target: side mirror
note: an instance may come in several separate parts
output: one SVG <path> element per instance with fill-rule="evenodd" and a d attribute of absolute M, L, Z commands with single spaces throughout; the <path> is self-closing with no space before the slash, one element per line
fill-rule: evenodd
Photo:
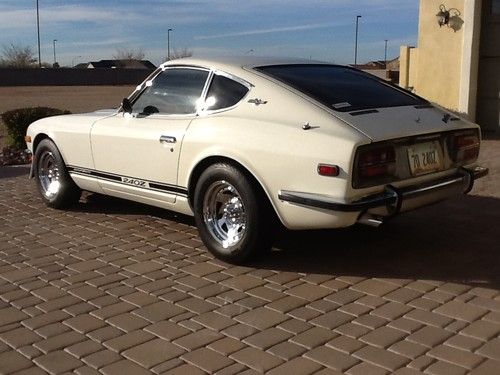
<path fill-rule="evenodd" d="M 145 107 L 141 114 L 146 115 L 146 116 L 149 115 L 159 113 L 159 109 L 157 107 L 149 105 Z"/>
<path fill-rule="evenodd" d="M 132 111 L 132 105 L 129 99 L 128 98 L 124 98 L 121 105 L 121 109 L 126 113 L 131 113 Z"/>

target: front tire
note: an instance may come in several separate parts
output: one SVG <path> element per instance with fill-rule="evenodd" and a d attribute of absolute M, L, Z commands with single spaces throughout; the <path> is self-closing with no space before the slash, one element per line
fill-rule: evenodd
<path fill-rule="evenodd" d="M 202 173 L 195 188 L 194 201 L 195 220 L 202 239 L 209 251 L 217 258 L 232 263 L 242 263 L 248 261 L 260 251 L 268 250 L 271 245 L 272 223 L 269 203 L 260 188 L 235 166 L 225 163 L 219 163 L 210 166 Z"/>
<path fill-rule="evenodd" d="M 78 202 L 81 195 L 81 191 L 71 178 L 67 170 L 64 162 L 55 144 L 49 139 L 44 139 L 39 144 L 36 149 L 34 157 L 34 174 L 37 186 L 42 199 L 47 206 L 54 208 L 63 208 Z"/>

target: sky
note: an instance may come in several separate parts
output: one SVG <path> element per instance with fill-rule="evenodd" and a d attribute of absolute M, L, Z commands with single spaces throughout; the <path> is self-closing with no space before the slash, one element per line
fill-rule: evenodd
<path fill-rule="evenodd" d="M 237 55 L 252 54 L 261 56 L 284 56 L 308 58 L 342 64 L 353 64 L 356 14 L 361 16 L 359 27 L 358 63 L 384 59 L 384 39 L 388 39 L 388 58 L 398 57 L 400 45 L 416 45 L 418 29 L 418 1 L 413 0 L 162 0 L 39 0 L 42 62 L 53 63 L 53 40 L 57 38 L 56 47 L 57 60 L 62 65 L 70 66 L 78 63 L 113 58 L 119 48 L 132 49 L 142 49 L 153 63 L 160 64 L 167 56 L 167 30 L 171 27 L 170 40 L 171 49 L 187 48 L 197 56 Z M 36 0 L 0 0 L 0 47 L 12 44 L 31 47 L 37 56 Z"/>

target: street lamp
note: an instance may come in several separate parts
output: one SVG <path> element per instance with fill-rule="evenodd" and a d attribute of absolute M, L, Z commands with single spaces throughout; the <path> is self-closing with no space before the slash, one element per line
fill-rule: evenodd
<path fill-rule="evenodd" d="M 384 66 L 386 70 L 387 68 L 387 53 L 388 41 L 386 38 L 385 43 L 385 47 L 384 62 Z"/>
<path fill-rule="evenodd" d="M 54 63 L 54 68 L 56 64 L 57 63 L 56 54 L 56 42 L 58 41 L 57 39 L 53 39 L 53 47 Z"/>
<path fill-rule="evenodd" d="M 170 28 L 167 31 L 167 61 L 170 61 L 170 32 L 174 30 Z"/>
<path fill-rule="evenodd" d="M 40 31 L 39 12 L 39 0 L 36 0 L 36 4 L 37 20 L 37 27 L 38 45 L 38 60 L 39 68 L 43 67 L 42 66 L 41 57 L 40 35 Z"/>
<path fill-rule="evenodd" d="M 357 67 L 357 63 L 358 45 L 358 35 L 359 23 L 359 19 L 363 17 L 361 15 L 357 15 L 356 18 L 356 26 L 355 43 L 355 54 L 354 63 L 354 67 Z"/>

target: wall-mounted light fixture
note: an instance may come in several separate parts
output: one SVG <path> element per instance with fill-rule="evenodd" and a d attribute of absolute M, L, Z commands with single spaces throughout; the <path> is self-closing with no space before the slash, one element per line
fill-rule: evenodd
<path fill-rule="evenodd" d="M 455 32 L 461 28 L 463 21 L 460 17 L 461 14 L 459 10 L 455 8 L 446 9 L 445 5 L 441 4 L 439 7 L 439 11 L 436 15 L 438 24 L 440 27 L 445 26 L 452 28 Z"/>
<path fill-rule="evenodd" d="M 439 12 L 436 15 L 439 26 L 441 27 L 448 24 L 449 22 L 450 17 L 450 13 L 442 3 L 439 8 Z"/>

